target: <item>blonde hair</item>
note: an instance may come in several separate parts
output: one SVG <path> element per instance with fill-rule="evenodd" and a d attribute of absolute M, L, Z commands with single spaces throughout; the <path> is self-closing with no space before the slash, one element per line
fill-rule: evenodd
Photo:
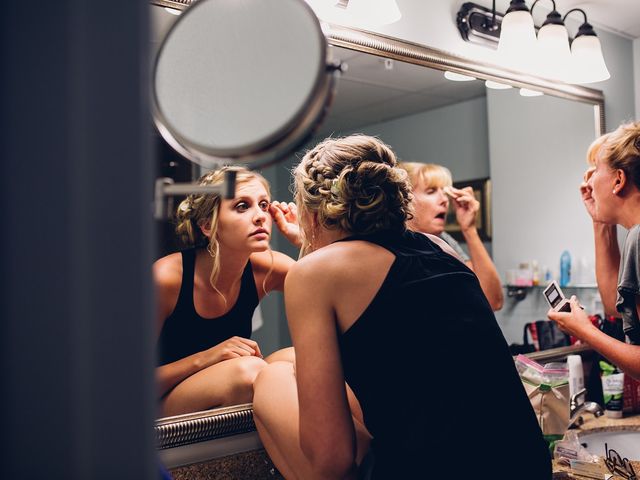
<path fill-rule="evenodd" d="M 622 169 L 636 187 L 640 189 L 640 122 L 631 122 L 623 124 L 614 131 L 608 134 L 604 147 L 603 158 L 612 169 Z"/>
<path fill-rule="evenodd" d="M 351 234 L 368 234 L 384 230 L 404 231 L 406 221 L 412 217 L 410 207 L 411 191 L 406 172 L 398 168 L 396 157 L 389 147 L 374 137 L 359 134 L 341 138 L 328 138 L 306 153 L 299 165 L 293 171 L 296 203 L 305 211 L 317 214 L 318 224 L 328 229 L 339 229 Z"/>
<path fill-rule="evenodd" d="M 218 290 L 215 285 L 220 272 L 220 252 L 218 236 L 218 222 L 221 199 L 220 194 L 190 194 L 178 206 L 176 212 L 176 232 L 184 245 L 197 247 L 206 245 L 207 250 L 213 259 L 213 266 L 209 280 L 215 291 L 222 296 L 226 304 L 226 298 Z M 196 184 L 203 186 L 211 186 L 222 185 L 227 171 L 236 171 L 236 186 L 253 180 L 257 180 L 261 182 L 270 196 L 269 184 L 263 176 L 255 172 L 250 171 L 243 167 L 227 166 L 207 173 L 200 177 Z M 273 269 L 273 253 L 271 252 L 272 263 L 263 283 L 263 289 L 266 295 L 266 282 Z M 211 235 L 209 239 L 202 231 L 201 227 L 210 224 Z"/>
<path fill-rule="evenodd" d="M 609 136 L 608 133 L 600 136 L 593 141 L 589 146 L 587 151 L 586 160 L 589 165 L 594 166 L 596 162 L 596 159 L 601 148 L 606 142 Z"/>
<path fill-rule="evenodd" d="M 407 172 L 413 189 L 414 188 L 421 184 L 426 188 L 441 188 L 447 186 L 452 186 L 452 176 L 450 171 L 446 167 L 436 164 L 428 164 L 416 162 L 402 162 L 398 166 Z"/>

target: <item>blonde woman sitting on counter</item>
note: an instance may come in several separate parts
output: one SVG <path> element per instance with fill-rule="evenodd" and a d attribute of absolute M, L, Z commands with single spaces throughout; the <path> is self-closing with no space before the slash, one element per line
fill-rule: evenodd
<path fill-rule="evenodd" d="M 448 243 L 477 276 L 483 291 L 494 311 L 502 309 L 504 299 L 501 281 L 496 269 L 479 236 L 476 226 L 476 219 L 480 206 L 470 186 L 458 190 L 452 186 L 452 179 L 450 171 L 441 165 L 412 162 L 402 162 L 399 166 L 408 172 L 412 187 L 414 216 L 408 225 L 414 231 L 436 235 Z M 457 220 L 468 247 L 470 258 L 462 249 L 456 240 L 444 231 L 446 216 L 451 200 L 453 204 Z"/>

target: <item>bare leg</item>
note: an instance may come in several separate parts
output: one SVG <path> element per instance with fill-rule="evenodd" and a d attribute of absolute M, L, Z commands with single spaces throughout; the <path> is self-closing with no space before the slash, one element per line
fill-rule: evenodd
<path fill-rule="evenodd" d="M 273 363 L 277 361 L 287 361 L 295 364 L 295 352 L 293 347 L 287 347 L 276 351 L 271 354 L 264 359 L 268 364 Z"/>
<path fill-rule="evenodd" d="M 300 447 L 298 426 L 299 412 L 296 382 L 293 364 L 289 362 L 277 362 L 269 365 L 263 369 L 254 384 L 254 418 L 260 438 L 275 465 L 283 476 L 288 480 L 313 478 L 313 471 Z M 362 423 L 362 414 L 353 393 L 348 387 L 350 405 L 357 405 L 357 414 L 360 418 L 354 418 L 357 444 L 357 463 L 361 461 L 368 449 L 371 437 Z"/>
<path fill-rule="evenodd" d="M 209 409 L 222 406 L 252 402 L 253 393 L 253 383 L 260 370 L 267 364 L 260 358 L 252 356 L 246 356 L 220 362 L 200 371 L 181 382 L 161 400 L 161 415 L 169 416 Z"/>

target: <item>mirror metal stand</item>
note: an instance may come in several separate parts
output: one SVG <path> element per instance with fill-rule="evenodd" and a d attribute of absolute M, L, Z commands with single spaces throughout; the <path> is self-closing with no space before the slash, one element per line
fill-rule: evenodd
<path fill-rule="evenodd" d="M 196 194 L 213 194 L 224 195 L 224 199 L 230 199 L 235 196 L 236 172 L 232 170 L 225 172 L 224 184 L 220 185 L 214 185 L 210 186 L 204 185 L 197 185 L 190 183 L 175 183 L 172 179 L 167 177 L 157 178 L 155 183 L 154 206 L 154 219 L 159 220 L 166 219 L 173 210 L 173 196 Z"/>

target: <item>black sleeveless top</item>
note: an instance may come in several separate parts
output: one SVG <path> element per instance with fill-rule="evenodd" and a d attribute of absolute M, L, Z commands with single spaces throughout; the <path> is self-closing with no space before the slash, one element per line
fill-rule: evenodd
<path fill-rule="evenodd" d="M 165 321 L 162 328 L 157 347 L 158 355 L 158 365 L 165 365 L 214 346 L 233 336 L 250 337 L 252 330 L 252 317 L 259 300 L 250 260 L 243 272 L 237 301 L 228 313 L 220 317 L 209 319 L 201 317 L 196 311 L 193 300 L 196 250 L 190 249 L 182 252 L 183 271 L 181 288 L 176 306 L 171 314 Z"/>
<path fill-rule="evenodd" d="M 424 235 L 408 231 L 403 233 L 383 233 L 367 236 L 353 236 L 342 241 L 363 240 L 382 246 L 396 257 L 381 287 L 362 315 L 339 339 L 345 378 L 360 401 L 366 425 L 374 437 L 372 447 L 375 479 L 408 478 L 472 478 L 474 471 L 484 470 L 493 478 L 541 480 L 551 478 L 550 456 L 502 333 L 475 274 L 462 263 L 442 250 Z"/>

